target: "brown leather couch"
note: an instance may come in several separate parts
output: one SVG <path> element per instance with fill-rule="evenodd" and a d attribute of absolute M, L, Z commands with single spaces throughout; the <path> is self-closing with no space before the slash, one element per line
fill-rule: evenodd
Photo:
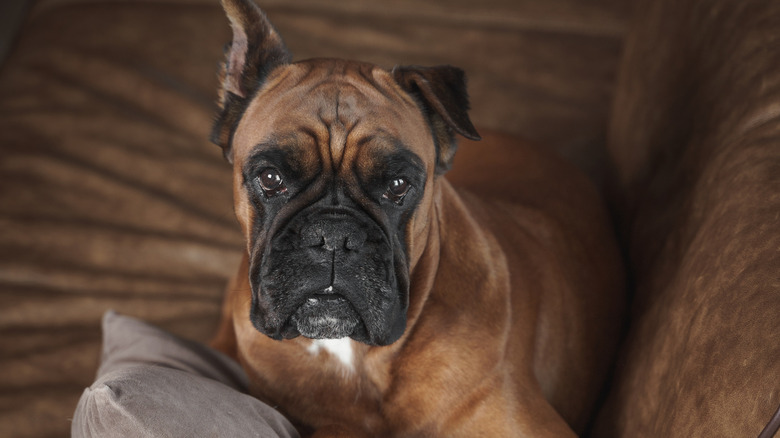
<path fill-rule="evenodd" d="M 616 381 L 598 423 L 599 436 L 730 436 L 737 429 L 754 436 L 780 402 L 780 296 L 778 252 L 780 197 L 777 137 L 777 7 L 761 1 L 687 2 L 696 6 L 679 9 L 675 1 L 643 2 L 632 22 L 631 2 L 620 0 L 382 1 L 267 0 L 261 3 L 297 58 L 332 56 L 358 58 L 390 67 L 396 64 L 454 64 L 467 70 L 475 125 L 519 135 L 559 152 L 589 174 L 615 205 L 616 231 L 621 231 L 636 294 Z M 232 212 L 230 170 L 208 138 L 216 95 L 216 66 L 230 31 L 216 0 L 39 0 L 29 5 L 0 70 L 0 429 L 13 437 L 64 436 L 81 390 L 92 382 L 100 351 L 100 315 L 109 308 L 149 320 L 188 338 L 204 341 L 214 332 L 223 288 L 238 264 L 242 243 Z M 620 61 L 623 42 L 628 33 L 627 56 Z"/>
<path fill-rule="evenodd" d="M 617 172 L 614 181 L 618 216 L 633 275 L 634 298 L 628 334 L 609 398 L 600 420 L 597 437 L 756 437 L 780 404 L 780 2 L 757 0 L 719 0 L 697 1 L 660 0 L 639 2 L 625 46 L 608 133 L 609 151 Z"/>

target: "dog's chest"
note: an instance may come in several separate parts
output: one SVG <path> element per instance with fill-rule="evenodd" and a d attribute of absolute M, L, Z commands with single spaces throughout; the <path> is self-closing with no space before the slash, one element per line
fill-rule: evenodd
<path fill-rule="evenodd" d="M 347 337 L 340 339 L 333 339 L 313 340 L 307 348 L 307 352 L 314 357 L 327 356 L 327 360 L 335 361 L 341 365 L 346 373 L 354 373 L 355 369 L 353 341 Z"/>
<path fill-rule="evenodd" d="M 281 342 L 254 336 L 255 345 L 250 350 L 263 353 L 253 355 L 248 369 L 253 386 L 250 391 L 259 398 L 278 408 L 296 424 L 317 428 L 335 422 L 347 424 L 367 432 L 378 432 L 385 429 L 385 421 L 381 412 L 382 389 L 385 385 L 371 371 L 377 366 L 371 366 L 362 345 L 350 339 L 324 340 L 309 340 L 301 337 Z"/>

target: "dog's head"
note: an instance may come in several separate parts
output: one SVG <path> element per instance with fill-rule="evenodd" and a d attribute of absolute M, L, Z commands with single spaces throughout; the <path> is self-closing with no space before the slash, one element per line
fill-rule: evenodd
<path fill-rule="evenodd" d="M 279 35 L 251 0 L 222 0 L 234 34 L 222 72 L 221 109 L 212 136 L 234 167 L 234 190 L 236 213 L 246 237 L 250 263 L 250 283 L 252 288 L 251 321 L 258 330 L 273 338 L 351 338 L 372 345 L 387 345 L 398 339 L 405 329 L 409 294 L 409 271 L 421 254 L 433 201 L 431 186 L 435 178 L 449 168 L 455 151 L 454 133 L 473 139 L 479 138 L 467 115 L 468 103 L 463 72 L 453 67 L 395 67 L 391 72 L 369 64 L 333 59 L 319 59 L 293 63 Z"/>

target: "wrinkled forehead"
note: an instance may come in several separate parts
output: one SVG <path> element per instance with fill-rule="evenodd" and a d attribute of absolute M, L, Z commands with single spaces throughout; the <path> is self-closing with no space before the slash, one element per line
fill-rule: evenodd
<path fill-rule="evenodd" d="M 361 155 L 390 153 L 400 148 L 412 152 L 431 167 L 434 162 L 434 149 L 429 127 L 415 101 L 398 86 L 388 72 L 372 65 L 338 60 L 316 60 L 284 66 L 274 71 L 246 109 L 233 138 L 233 146 L 238 161 L 266 145 L 281 145 L 301 149 L 310 160 L 320 161 L 309 165 L 335 171 L 346 166 L 359 165 Z"/>

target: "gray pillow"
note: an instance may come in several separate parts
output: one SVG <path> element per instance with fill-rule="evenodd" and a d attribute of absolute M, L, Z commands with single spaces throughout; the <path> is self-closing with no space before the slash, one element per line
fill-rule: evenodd
<path fill-rule="evenodd" d="M 294 427 L 279 413 L 267 405 L 246 394 L 247 378 L 236 362 L 218 352 L 203 345 L 182 339 L 144 322 L 109 311 L 103 316 L 103 352 L 96 382 L 84 391 L 75 411 L 71 431 L 73 437 L 299 437 Z"/>

